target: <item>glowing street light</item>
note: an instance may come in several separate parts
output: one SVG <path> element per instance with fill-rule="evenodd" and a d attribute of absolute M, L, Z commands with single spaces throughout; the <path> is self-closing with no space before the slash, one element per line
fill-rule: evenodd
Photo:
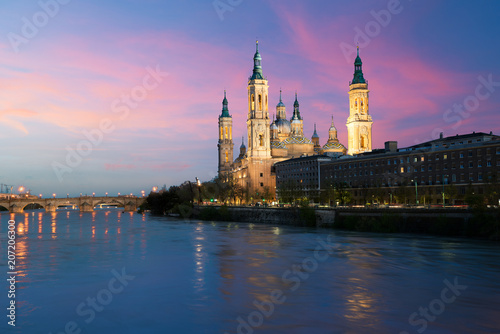
<path fill-rule="evenodd" d="M 415 180 L 411 180 L 412 183 L 413 181 L 415 185 L 416 199 L 416 203 L 417 207 L 419 205 L 418 192 L 418 183 L 416 179 Z"/>
<path fill-rule="evenodd" d="M 105 193 L 106 197 L 108 197 L 108 192 Z"/>
<path fill-rule="evenodd" d="M 21 195 L 22 191 L 23 193 L 25 189 L 23 186 L 21 186 L 18 188 L 18 191 Z"/>
<path fill-rule="evenodd" d="M 39 198 L 41 199 L 42 198 L 42 194 L 39 194 Z"/>
<path fill-rule="evenodd" d="M 52 194 L 53 196 L 54 199 L 56 196 L 56 194 L 55 193 Z"/>

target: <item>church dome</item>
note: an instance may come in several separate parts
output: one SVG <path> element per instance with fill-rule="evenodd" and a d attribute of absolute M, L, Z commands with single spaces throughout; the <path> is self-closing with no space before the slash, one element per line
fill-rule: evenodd
<path fill-rule="evenodd" d="M 280 133 L 286 135 L 290 134 L 291 130 L 291 125 L 289 121 L 285 119 L 279 119 L 275 121 L 275 125 L 277 126 L 279 134 Z"/>
<path fill-rule="evenodd" d="M 275 123 L 277 122 L 273 122 L 270 127 L 270 130 L 278 130 L 278 128 Z"/>
<path fill-rule="evenodd" d="M 339 142 L 330 142 L 332 143 L 327 143 L 323 146 L 323 150 L 346 150 L 345 146 Z"/>
<path fill-rule="evenodd" d="M 307 138 L 301 136 L 297 136 L 295 137 L 291 137 L 284 140 L 284 144 L 313 144 L 311 140 Z"/>

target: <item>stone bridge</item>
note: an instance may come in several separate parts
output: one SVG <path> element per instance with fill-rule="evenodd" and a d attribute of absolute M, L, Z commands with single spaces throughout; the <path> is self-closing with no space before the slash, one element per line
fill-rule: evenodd
<path fill-rule="evenodd" d="M 97 207 L 103 205 L 110 205 L 124 208 L 125 211 L 136 211 L 139 206 L 147 200 L 144 198 L 127 196 L 111 197 L 105 197 L 83 196 L 84 197 L 66 198 L 48 198 L 44 199 L 38 198 L 20 198 L 0 199 L 0 207 L 7 209 L 12 213 L 22 213 L 26 207 L 31 204 L 37 204 L 44 208 L 46 212 L 55 212 L 60 207 L 78 207 L 81 212 L 92 212 Z"/>

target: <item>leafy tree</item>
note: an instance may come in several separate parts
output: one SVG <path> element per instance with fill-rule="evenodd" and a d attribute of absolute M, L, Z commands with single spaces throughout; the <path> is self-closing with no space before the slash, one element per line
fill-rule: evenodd
<path fill-rule="evenodd" d="M 348 190 L 348 186 L 346 182 L 339 182 L 335 185 L 337 193 L 337 196 L 341 205 L 343 206 L 351 202 L 352 197 L 350 191 Z"/>

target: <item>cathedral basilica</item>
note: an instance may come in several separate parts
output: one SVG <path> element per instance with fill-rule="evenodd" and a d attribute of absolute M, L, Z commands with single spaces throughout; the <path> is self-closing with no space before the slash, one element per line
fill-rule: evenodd
<path fill-rule="evenodd" d="M 304 136 L 303 123 L 297 93 L 295 95 L 292 117 L 288 119 L 285 105 L 282 100 L 281 91 L 278 104 L 276 106 L 276 119 L 271 120 L 269 116 L 268 99 L 268 82 L 262 71 L 261 58 L 257 42 L 254 60 L 253 72 L 248 81 L 247 148 L 242 140 L 238 157 L 234 160 L 233 155 L 232 119 L 228 107 L 228 102 L 225 91 L 222 112 L 219 117 L 218 164 L 218 173 L 232 177 L 251 194 L 268 191 L 275 195 L 276 180 L 272 170 L 274 164 L 281 161 L 304 156 L 317 155 L 339 156 L 347 154 L 354 155 L 372 150 L 372 120 L 369 114 L 368 91 L 368 84 L 363 75 L 361 58 L 358 53 L 354 63 L 355 70 L 353 79 L 349 86 L 349 116 L 346 123 L 348 131 L 348 148 L 338 141 L 337 130 L 332 119 L 327 142 L 321 147 L 315 124 L 311 139 Z"/>

